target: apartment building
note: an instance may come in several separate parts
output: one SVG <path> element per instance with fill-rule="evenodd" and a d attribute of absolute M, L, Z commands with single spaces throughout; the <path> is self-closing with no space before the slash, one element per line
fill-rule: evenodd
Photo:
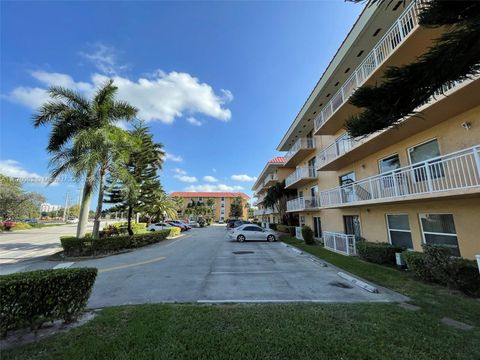
<path fill-rule="evenodd" d="M 297 196 L 286 203 L 288 211 L 299 215 L 299 225 L 309 225 L 329 249 L 348 255 L 356 253 L 355 242 L 361 238 L 375 242 L 388 242 L 418 251 L 422 251 L 422 243 L 448 245 L 456 255 L 472 259 L 480 251 L 480 80 L 476 78 L 457 83 L 447 84 L 432 98 L 420 107 L 421 115 L 402 119 L 400 124 L 361 139 L 350 138 L 342 125 L 348 117 L 362 111 L 348 102 L 350 95 L 361 85 L 379 83 L 386 68 L 410 63 L 425 52 L 442 30 L 418 27 L 418 14 L 425 0 L 384 2 L 381 6 L 366 6 L 278 145 L 277 150 L 286 152 L 285 164 L 293 168 L 286 178 L 286 187 L 297 190 Z"/>
<path fill-rule="evenodd" d="M 171 193 L 171 197 L 179 197 L 183 198 L 183 207 L 179 214 L 181 217 L 185 217 L 185 210 L 192 201 L 206 204 L 210 198 L 214 201 L 213 208 L 213 219 L 218 222 L 222 222 L 229 218 L 230 211 L 232 202 L 237 198 L 240 198 L 242 203 L 242 214 L 241 218 L 245 220 L 248 219 L 248 210 L 247 203 L 250 197 L 244 193 L 240 192 L 175 192 Z"/>
<path fill-rule="evenodd" d="M 280 216 L 277 209 L 275 208 L 265 206 L 263 202 L 269 187 L 276 185 L 275 184 L 283 182 L 290 173 L 292 169 L 288 167 L 286 158 L 281 156 L 277 156 L 268 161 L 254 184 L 252 188 L 254 195 L 257 199 L 254 204 L 257 208 L 254 212 L 254 215 L 258 221 L 268 224 L 271 223 L 277 223 L 281 222 Z"/>

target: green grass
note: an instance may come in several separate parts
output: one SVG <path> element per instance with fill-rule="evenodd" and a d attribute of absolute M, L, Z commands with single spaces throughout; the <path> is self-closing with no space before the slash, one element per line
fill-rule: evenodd
<path fill-rule="evenodd" d="M 480 358 L 479 331 L 463 332 L 449 328 L 427 313 L 413 313 L 393 304 L 307 305 L 279 305 L 178 305 L 147 305 L 112 308 L 101 311 L 97 318 L 81 327 L 34 344 L 2 352 L 2 359 L 222 359 L 475 359 Z"/>
<path fill-rule="evenodd" d="M 422 311 L 437 318 L 448 317 L 480 327 L 480 300 L 468 297 L 457 291 L 441 286 L 422 282 L 414 278 L 412 274 L 394 268 L 367 262 L 354 257 L 344 256 L 325 249 L 321 246 L 315 245 L 307 245 L 292 237 L 283 237 L 282 240 L 288 244 L 295 246 L 304 251 L 312 254 L 332 264 L 345 270 L 377 284 L 391 289 L 410 297 L 412 299 L 411 303 L 422 307 Z"/>

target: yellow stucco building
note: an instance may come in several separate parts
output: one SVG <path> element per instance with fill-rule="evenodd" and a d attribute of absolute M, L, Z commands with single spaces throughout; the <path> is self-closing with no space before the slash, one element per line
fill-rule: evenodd
<path fill-rule="evenodd" d="M 350 96 L 359 86 L 381 82 L 385 68 L 410 63 L 427 50 L 440 33 L 441 29 L 426 29 L 418 26 L 418 14 L 423 0 L 407 1 L 405 6 L 388 6 L 388 1 L 379 6 L 366 7 L 347 36 L 278 145 L 277 150 L 287 152 L 282 166 L 289 171 L 285 179 L 287 188 L 295 189 L 298 194 L 287 203 L 288 211 L 299 215 L 299 225 L 309 225 L 329 249 L 346 254 L 354 253 L 354 242 L 360 238 L 376 242 L 387 242 L 420 251 L 423 243 L 448 245 L 456 255 L 471 258 L 480 253 L 480 79 L 476 78 L 444 85 L 433 98 L 417 109 L 422 115 L 401 119 L 400 124 L 361 139 L 349 137 L 344 128 L 345 119 L 362 111 L 348 102 Z"/>

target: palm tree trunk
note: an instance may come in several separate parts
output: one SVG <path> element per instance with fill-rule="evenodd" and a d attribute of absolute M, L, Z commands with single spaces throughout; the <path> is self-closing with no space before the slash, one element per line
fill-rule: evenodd
<path fill-rule="evenodd" d="M 133 231 L 131 227 L 131 223 L 133 212 L 133 207 L 131 205 L 128 207 L 128 211 L 127 226 L 128 233 L 131 237 L 133 235 Z"/>
<path fill-rule="evenodd" d="M 93 230 L 92 234 L 93 238 L 99 238 L 100 224 L 102 209 L 103 205 L 104 191 L 104 180 L 106 171 L 105 167 L 100 168 L 99 190 L 97 205 L 95 215 Z"/>
<path fill-rule="evenodd" d="M 84 237 L 86 232 L 86 228 L 88 223 L 88 218 L 90 207 L 90 202 L 93 188 L 92 177 L 92 173 L 87 174 L 87 175 L 83 189 L 79 215 L 79 221 L 77 226 L 77 230 L 76 237 Z"/>

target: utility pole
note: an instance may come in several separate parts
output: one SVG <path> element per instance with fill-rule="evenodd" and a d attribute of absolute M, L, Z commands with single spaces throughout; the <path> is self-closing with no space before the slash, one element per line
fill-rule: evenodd
<path fill-rule="evenodd" d="M 66 193 L 65 202 L 63 216 L 63 220 L 64 222 L 67 220 L 67 216 L 68 200 L 68 196 L 69 196 L 68 192 Z"/>

